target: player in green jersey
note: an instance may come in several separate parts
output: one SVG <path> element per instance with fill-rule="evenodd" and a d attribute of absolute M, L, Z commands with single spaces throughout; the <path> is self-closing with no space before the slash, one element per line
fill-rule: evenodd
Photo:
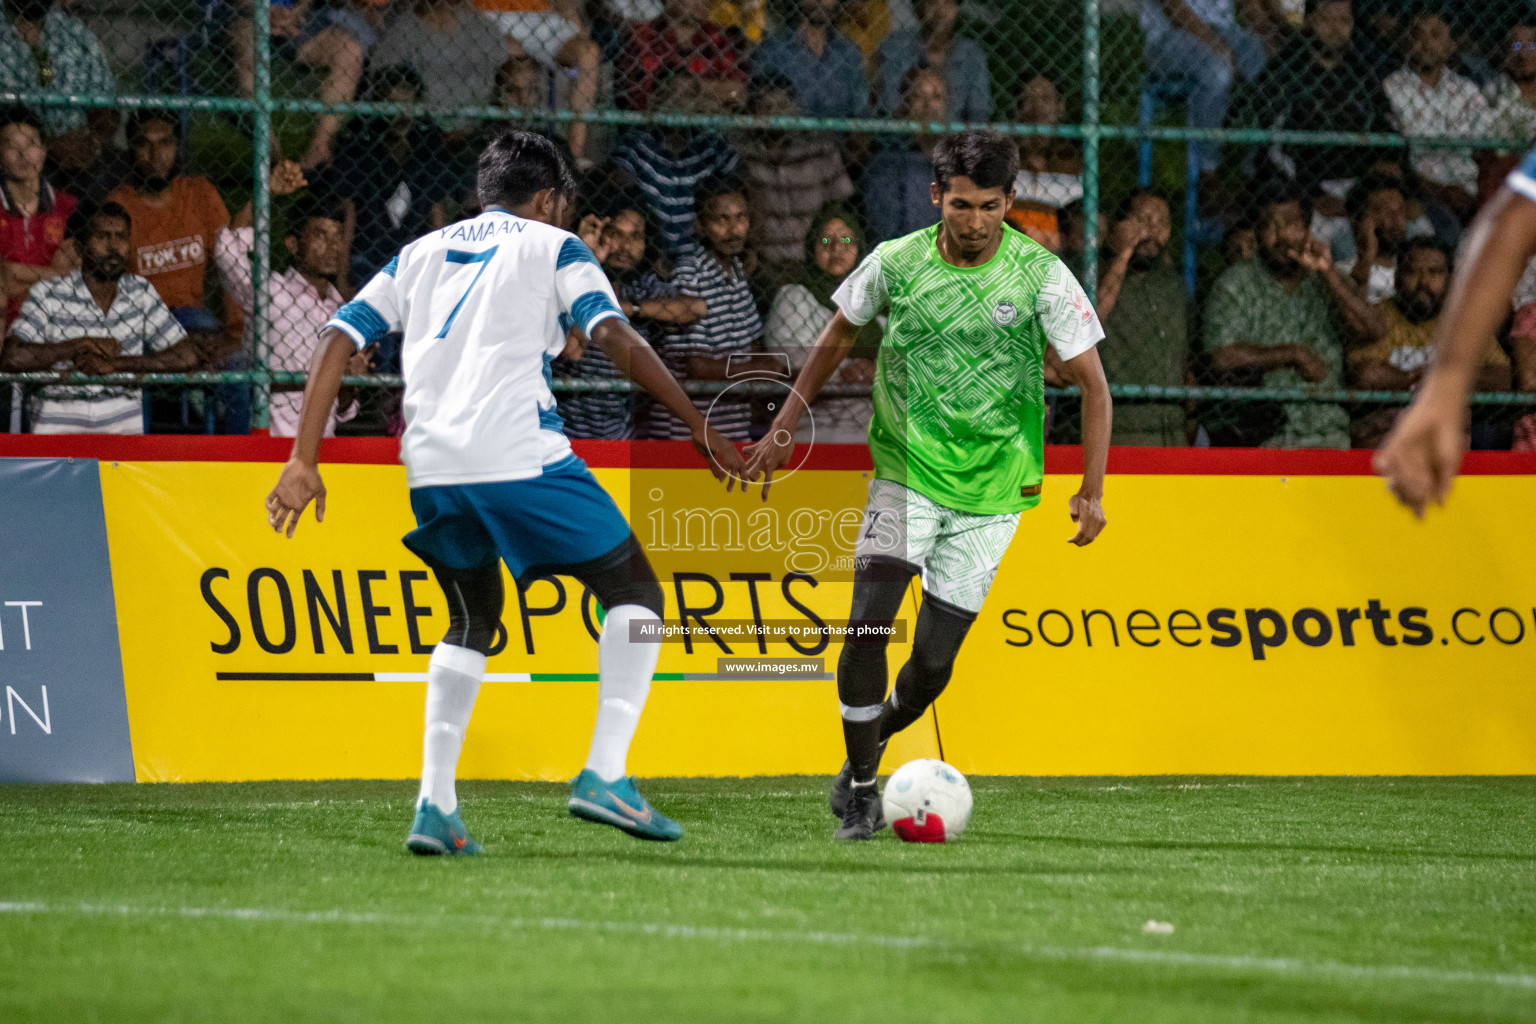
<path fill-rule="evenodd" d="M 1091 543 L 1106 524 L 1101 503 L 1111 425 L 1111 401 L 1095 344 L 1104 337 L 1097 315 L 1077 280 L 1054 254 L 1003 223 L 1013 201 L 1018 159 L 1015 142 L 991 131 L 968 130 L 941 140 L 935 151 L 932 196 L 942 215 L 941 224 L 879 245 L 833 295 L 839 309 L 822 335 L 765 439 L 748 449 L 747 480 L 763 479 L 765 500 L 774 471 L 790 461 L 796 424 L 851 348 L 860 327 L 885 310 L 890 314 L 877 361 L 869 442 L 876 470 L 855 555 L 851 621 L 885 625 L 895 619 L 911 576 L 921 573 L 924 596 L 913 634 L 913 650 L 887 698 L 886 639 L 848 640 L 838 663 L 838 685 L 848 759 L 832 788 L 838 839 L 869 839 L 883 824 L 875 775 L 887 739 L 918 719 L 948 683 L 953 663 L 1016 529 L 1020 513 L 1038 504 L 1043 473 L 1044 367 L 1046 344 L 1054 347 L 1082 394 L 1085 471 L 1080 489 L 1068 500 L 1077 546 Z"/>

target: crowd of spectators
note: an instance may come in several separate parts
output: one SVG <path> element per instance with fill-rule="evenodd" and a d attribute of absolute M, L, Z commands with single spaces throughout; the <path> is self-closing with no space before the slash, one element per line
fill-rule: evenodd
<path fill-rule="evenodd" d="M 275 155 L 269 179 L 274 208 L 264 361 L 275 370 L 304 370 L 327 317 L 414 236 L 476 212 L 474 158 L 504 122 L 452 113 L 454 107 L 506 108 L 562 146 L 582 184 L 573 224 L 610 276 L 627 313 L 681 380 L 793 375 L 833 313 L 832 291 L 873 245 L 935 224 L 931 133 L 708 129 L 661 121 L 615 128 L 561 115 L 605 107 L 657 113 L 1071 124 L 1064 68 L 1004 66 L 983 32 L 996 5 L 962 0 L 286 0 L 269 8 L 274 58 L 313 77 L 317 99 L 430 105 L 430 116 L 316 114 L 298 146 Z M 1112 384 L 1406 390 L 1418 384 L 1461 232 L 1521 153 L 1415 142 L 1405 151 L 1357 145 L 1229 145 L 1195 142 L 1199 220 L 1220 236 L 1195 295 L 1178 259 L 1177 206 L 1149 187 L 1100 198 L 1097 304 L 1108 334 L 1101 350 Z M 0 286 L 7 303 L 0 371 L 244 370 L 254 365 L 251 205 L 191 172 L 186 116 L 170 111 L 51 105 L 0 109 Z M 1358 0 L 1130 0 L 1140 29 L 1143 79 L 1198 128 L 1248 127 L 1536 142 L 1536 9 L 1487 5 Z M 1115 442 L 1146 445 L 1373 446 L 1391 425 L 1394 407 L 1304 402 L 1197 403 L 1151 396 L 1118 403 Z M 249 385 L 165 388 L 0 386 L 0 430 L 246 432 L 252 423 Z M 5 0 L 0 32 L 0 85 L 72 94 L 110 95 L 119 87 L 105 49 L 70 0 Z M 1082 143 L 1053 135 L 1022 135 L 1011 224 L 1080 271 L 1085 257 Z M 562 393 L 559 410 L 572 437 L 686 437 L 673 417 L 623 391 Z M 1490 346 L 1483 387 L 1536 389 L 1536 273 L 1528 275 L 1506 334 Z M 204 42 L 230 70 L 229 93 L 249 96 L 253 85 L 252 0 L 211 0 L 203 5 Z M 343 395 L 330 429 L 383 433 L 401 429 L 393 393 L 371 388 Z M 817 440 L 859 441 L 869 419 L 868 399 L 836 395 L 815 407 Z M 724 435 L 745 440 L 765 422 L 760 402 L 730 394 L 697 396 Z M 618 369 L 576 337 L 552 371 L 569 380 L 616 381 Z M 1477 444 L 1536 446 L 1536 420 L 1475 422 Z M 875 321 L 834 380 L 868 384 L 881 337 Z M 300 384 L 272 387 L 271 430 L 294 431 Z M 387 343 L 354 359 L 353 372 L 398 371 L 398 350 Z M 1052 439 L 1075 440 L 1075 409 L 1064 399 L 1052 408 Z"/>

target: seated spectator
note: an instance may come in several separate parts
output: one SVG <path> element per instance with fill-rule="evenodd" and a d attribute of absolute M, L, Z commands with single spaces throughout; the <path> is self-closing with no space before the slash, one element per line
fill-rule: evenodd
<path fill-rule="evenodd" d="M 844 3 L 838 29 L 859 47 L 867 63 L 873 64 L 879 47 L 892 32 L 916 29 L 918 23 L 909 0 L 848 0 Z"/>
<path fill-rule="evenodd" d="M 578 0 L 475 0 L 477 8 L 489 14 L 495 24 L 531 59 L 547 72 L 568 71 L 571 79 L 569 107 L 577 111 L 591 111 L 597 95 L 601 51 L 585 29 Z M 569 124 L 569 146 L 572 155 L 580 162 L 586 156 L 587 124 L 574 121 Z M 548 88 L 541 75 L 540 85 Z"/>
<path fill-rule="evenodd" d="M 1189 128 L 1219 128 L 1224 125 L 1236 80 L 1253 81 L 1262 72 L 1267 56 L 1261 39 L 1237 24 L 1232 0 L 1140 0 L 1140 23 L 1145 36 L 1145 53 L 1149 74 L 1160 78 L 1189 80 L 1190 87 L 1186 102 Z M 1194 143 L 1203 176 L 1202 189 L 1214 189 L 1219 159 L 1219 142 L 1205 141 Z"/>
<path fill-rule="evenodd" d="M 1383 82 L 1396 125 L 1403 134 L 1437 137 L 1478 136 L 1482 132 L 1488 104 L 1475 84 L 1446 67 L 1456 51 L 1447 17 L 1431 6 L 1416 13 L 1410 24 L 1406 64 Z M 1478 168 L 1468 149 L 1410 147 L 1414 167 L 1426 189 L 1451 208 L 1464 223 L 1476 207 Z"/>
<path fill-rule="evenodd" d="M 642 194 L 657 229 L 659 247 L 671 257 L 692 244 L 695 221 L 695 193 L 700 183 L 709 178 L 734 174 L 740 159 L 722 135 L 711 130 L 663 125 L 633 130 L 622 137 L 610 160 L 623 175 L 623 185 Z M 686 113 L 699 112 L 701 85 L 682 74 L 670 73 L 658 77 L 656 101 L 659 109 Z"/>
<path fill-rule="evenodd" d="M 1379 303 L 1391 298 L 1395 291 L 1398 255 L 1408 241 L 1408 222 L 1402 184 L 1389 176 L 1369 175 L 1359 181 L 1349 194 L 1347 204 L 1354 242 L 1354 253 L 1342 260 L 1333 260 L 1339 269 L 1350 276 L 1356 289 L 1371 303 Z"/>
<path fill-rule="evenodd" d="M 1326 283 L 1302 265 L 1308 247 L 1309 200 L 1292 187 L 1274 189 L 1256 205 L 1258 256 L 1231 267 L 1217 279 L 1206 305 L 1203 337 L 1205 358 L 1214 374 L 1229 384 L 1280 388 L 1312 383 L 1340 387 L 1343 369 L 1342 350 L 1333 322 Z M 1243 404 L 1237 421 L 1229 426 L 1206 422 L 1214 443 L 1258 444 L 1282 448 L 1348 448 L 1348 417 L 1340 406 L 1309 403 L 1289 403 L 1275 407 Z"/>
<path fill-rule="evenodd" d="M 479 106 L 493 93 L 497 72 L 509 57 L 521 56 L 520 48 L 491 21 L 462 0 L 416 0 L 410 9 L 400 14 L 383 35 L 370 61 L 377 68 L 406 63 L 415 69 L 423 84 L 423 101 L 429 104 L 448 107 Z M 466 138 L 476 127 L 473 121 L 447 116 L 438 119 L 442 128 Z"/>
<path fill-rule="evenodd" d="M 152 283 L 161 297 L 179 318 L 187 315 L 180 311 L 205 307 L 214 266 L 211 256 L 219 231 L 229 224 L 229 213 L 215 186 L 206 178 L 180 173 L 184 159 L 175 112 L 151 109 L 135 111 L 128 121 L 127 134 L 133 162 L 130 179 L 108 196 L 131 216 L 135 272 Z"/>
<path fill-rule="evenodd" d="M 1020 136 L 1020 170 L 1015 182 L 1015 203 L 1007 218 L 1008 222 L 1054 252 L 1060 249 L 1058 211 L 1067 204 L 1081 199 L 1083 195 L 1082 173 L 1083 167 L 1079 146 L 1070 139 L 1047 136 Z M 1017 114 L 1021 123 L 1055 126 L 1061 122 L 1066 110 L 1055 83 L 1046 75 L 1036 75 L 1027 82 L 1019 100 Z"/>
<path fill-rule="evenodd" d="M 1479 196 L 1485 200 L 1493 193 L 1518 162 L 1523 152 L 1536 142 L 1536 16 L 1526 13 L 1514 19 L 1505 36 L 1501 73 L 1483 89 L 1489 108 L 1486 135 L 1519 140 L 1523 148 L 1516 152 L 1479 152 L 1480 176 Z"/>
<path fill-rule="evenodd" d="M 5 0 L 6 21 L 0 25 L 0 90 L 37 90 L 60 95 L 115 95 L 116 84 L 100 42 L 84 23 L 50 0 Z M 91 117 L 83 107 L 48 106 L 39 113 L 50 155 L 71 167 L 90 162 L 81 157 L 101 144 L 90 128 Z"/>
<path fill-rule="evenodd" d="M 275 50 L 297 63 L 326 71 L 317 97 L 323 103 L 348 103 L 354 99 L 364 67 L 384 25 L 382 9 L 386 0 L 334 0 L 330 3 L 307 0 L 290 0 L 286 3 L 271 3 L 269 22 Z M 250 13 L 252 0 L 229 0 L 236 12 L 228 24 L 228 39 L 234 58 L 237 86 L 242 97 L 252 96 L 254 77 L 254 32 Z M 331 143 L 343 120 L 340 114 L 322 114 L 317 118 L 315 130 L 301 165 L 311 171 L 331 160 Z"/>
<path fill-rule="evenodd" d="M 591 213 L 581 219 L 577 232 L 597 257 L 613 285 L 623 313 L 646 338 L 653 341 L 663 329 L 691 325 L 704 315 L 707 307 L 701 298 L 679 295 L 674 284 L 662 280 L 652 268 L 657 257 L 650 247 L 647 221 L 641 202 L 620 196 L 606 217 Z M 558 408 L 567 435 L 573 438 L 620 440 L 636 437 L 635 393 L 559 393 Z M 576 351 L 566 350 L 577 358 L 558 358 L 551 367 L 555 377 L 580 380 L 619 380 L 625 378 L 603 350 L 576 332 Z"/>
<path fill-rule="evenodd" d="M 54 139 L 50 148 L 47 169 L 50 180 L 60 190 L 80 198 L 89 198 L 99 202 L 130 176 L 132 162 L 129 153 L 117 140 L 122 120 L 119 110 L 108 108 L 92 108 L 87 111 L 87 126 L 85 131 Z"/>
<path fill-rule="evenodd" d="M 55 191 L 41 175 L 46 155 L 42 140 L 40 121 L 34 112 L 17 105 L 0 110 L 0 211 L 0 277 L 7 298 L 6 323 L 15 319 L 31 286 L 41 281 L 71 273 L 80 265 L 74 245 L 65 243 L 66 226 L 78 202 L 72 195 Z"/>
<path fill-rule="evenodd" d="M 1434 352 L 1434 337 L 1452 269 L 1450 251 L 1433 239 L 1417 239 L 1406 244 L 1396 275 L 1395 297 L 1382 301 L 1379 318 L 1360 333 L 1359 344 L 1348 356 L 1350 386 L 1368 390 L 1407 391 L 1417 388 Z M 1364 406 L 1352 417 L 1350 428 L 1353 447 L 1376 448 L 1388 433 L 1402 410 L 1388 406 Z M 1511 360 L 1491 337 L 1474 388 L 1480 392 L 1511 390 L 1512 382 Z"/>
<path fill-rule="evenodd" d="M 825 203 L 849 199 L 854 190 L 839 149 L 830 134 L 798 131 L 762 131 L 750 135 L 739 143 L 742 173 L 752 211 L 754 249 L 762 260 L 775 265 L 797 265 L 805 255 L 805 239 L 812 217 Z M 752 113 L 761 116 L 794 116 L 799 112 L 789 82 L 777 76 L 753 79 Z"/>
<path fill-rule="evenodd" d="M 1405 25 L 1403 14 L 1407 6 L 1402 0 L 1356 0 L 1354 13 L 1356 25 L 1353 34 L 1354 45 L 1378 82 L 1382 81 L 1403 64 Z"/>
<path fill-rule="evenodd" d="M 699 83 L 699 103 L 705 111 L 740 110 L 746 99 L 747 63 L 747 43 L 738 31 L 725 29 L 711 21 L 708 0 L 666 0 L 664 17 L 633 26 L 630 45 L 615 64 L 616 91 L 626 98 L 629 109 L 647 110 L 663 79 L 680 73 L 694 77 Z"/>
<path fill-rule="evenodd" d="M 353 120 L 338 138 L 336 160 L 324 179 L 324 190 L 341 198 L 347 207 L 343 242 L 351 255 L 347 280 L 360 286 L 380 270 L 404 245 L 446 221 L 440 201 L 451 192 L 453 182 L 444 161 L 441 131 L 428 121 L 402 114 L 391 117 L 362 116 Z M 362 91 L 367 101 L 407 104 L 420 102 L 423 85 L 419 76 L 408 64 L 369 70 Z"/>
<path fill-rule="evenodd" d="M 857 218 L 848 208 L 834 203 L 823 207 L 813 219 L 804 242 L 805 262 L 800 281 L 784 285 L 773 299 L 766 326 L 765 349 L 787 355 L 792 376 L 799 375 L 819 337 L 838 309 L 831 295 L 867 252 Z M 869 397 L 829 397 L 820 399 L 803 418 L 796 431 L 797 441 L 832 443 L 866 443 L 873 405 Z M 845 360 L 831 380 L 835 383 L 868 384 L 872 381 L 882 333 L 880 321 L 872 320 L 858 332 L 853 353 Z"/>
<path fill-rule="evenodd" d="M 325 325 L 344 302 L 335 282 L 347 260 L 343 239 L 344 207 L 337 201 L 322 202 L 308 196 L 289 213 L 284 243 L 292 262 L 288 270 L 270 275 L 267 284 L 268 368 L 279 371 L 306 371 L 309 367 Z M 218 235 L 216 257 L 226 290 L 246 315 L 245 350 L 254 351 L 251 315 L 254 294 L 249 257 L 254 244 L 253 210 L 249 202 Z M 275 383 L 271 385 L 270 428 L 272 436 L 296 436 L 305 384 L 301 383 Z M 325 436 L 334 436 L 336 423 L 349 419 L 356 413 L 355 390 L 344 387 L 326 423 Z M 271 190 L 274 196 L 289 194 L 303 178 L 290 163 L 272 173 Z M 349 375 L 368 373 L 372 351 L 357 352 L 348 364 Z"/>
<path fill-rule="evenodd" d="M 883 137 L 885 144 L 873 157 L 863 177 L 862 186 L 865 203 L 865 218 L 872 244 L 899 237 L 938 223 L 940 215 L 932 187 L 934 180 L 932 153 L 940 137 L 921 132 L 908 139 L 892 136 Z M 943 78 L 934 71 L 918 68 L 908 72 L 902 84 L 902 100 L 895 117 L 923 122 L 939 122 L 945 115 L 947 93 Z"/>
<path fill-rule="evenodd" d="M 1357 132 L 1391 132 L 1391 108 L 1371 68 L 1352 45 L 1353 25 L 1351 0 L 1307 0 L 1302 33 L 1287 43 L 1256 80 L 1249 103 L 1244 105 L 1244 122 L 1254 127 L 1298 131 Z M 1276 144 L 1265 150 L 1270 164 L 1281 176 L 1294 181 L 1309 194 L 1316 195 L 1322 183 L 1338 183 L 1331 191 L 1340 195 L 1348 188 L 1344 181 L 1358 177 L 1374 158 L 1375 150 L 1347 147 L 1298 147 Z"/>
<path fill-rule="evenodd" d="M 799 112 L 807 117 L 856 118 L 870 116 L 869 89 L 863 57 L 858 48 L 836 28 L 839 0 L 797 0 L 796 19 L 766 39 L 753 57 L 753 74 L 790 82 Z"/>
<path fill-rule="evenodd" d="M 707 310 L 694 324 L 665 332 L 655 346 L 674 374 L 682 381 L 724 381 L 745 374 L 785 374 L 783 360 L 753 353 L 753 347 L 763 336 L 763 326 L 748 280 L 748 268 L 743 258 L 750 229 L 749 209 L 743 186 L 736 179 L 716 177 L 700 183 L 696 195 L 698 244 L 680 256 L 673 283 L 681 295 L 703 300 Z M 696 395 L 693 402 L 722 436 L 730 440 L 747 441 L 751 422 L 751 402 L 743 398 Z M 688 427 L 658 404 L 652 405 L 645 436 L 678 440 L 692 437 Z"/>
<path fill-rule="evenodd" d="M 1397 183 L 1403 197 L 1408 238 L 1434 237 L 1453 250 L 1458 245 L 1463 228 L 1457 215 L 1431 193 L 1425 191 L 1422 183 L 1399 155 L 1381 155 L 1366 168 L 1361 180 L 1373 181 L 1380 179 Z M 1330 238 L 1335 261 L 1352 266 L 1355 253 L 1353 226 L 1348 223 L 1346 194 L 1346 229 Z"/>
<path fill-rule="evenodd" d="M 1107 376 L 1118 384 L 1181 386 L 1187 383 L 1190 351 L 1190 302 L 1182 274 L 1172 266 L 1166 251 L 1172 234 L 1169 202 L 1151 190 L 1138 187 L 1120 205 L 1103 252 L 1095 306 L 1103 323 L 1106 336 L 1099 348 Z M 1183 401 L 1138 403 L 1118 400 L 1113 429 L 1114 445 L 1179 446 L 1187 445 L 1186 414 Z"/>
<path fill-rule="evenodd" d="M 48 370 L 103 375 L 114 373 L 183 372 L 196 366 L 198 353 L 171 312 L 148 281 L 129 272 L 131 219 L 121 205 L 84 203 L 70 217 L 69 234 L 81 256 L 81 269 L 34 284 L 10 328 L 0 359 L 0 368 L 13 372 Z M 134 387 L 50 385 L 37 390 L 28 405 L 32 433 L 92 433 L 141 434 L 145 428 L 142 392 Z"/>
<path fill-rule="evenodd" d="M 876 58 L 880 103 L 883 110 L 893 112 L 902 105 L 905 75 L 915 68 L 932 68 L 942 75 L 947 87 L 946 117 L 933 119 L 984 123 L 991 119 L 991 88 L 986 53 L 974 39 L 957 35 L 955 31 L 959 10 L 958 0 L 916 0 L 915 8 L 920 23 L 919 27 L 893 32 L 879 48 Z"/>

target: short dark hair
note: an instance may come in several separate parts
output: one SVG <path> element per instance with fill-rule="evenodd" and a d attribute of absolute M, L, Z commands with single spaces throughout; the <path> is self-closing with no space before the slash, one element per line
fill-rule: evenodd
<path fill-rule="evenodd" d="M 1305 0 L 1304 5 L 1304 17 L 1309 17 L 1313 15 L 1321 8 L 1336 2 L 1350 3 L 1353 7 L 1353 0 Z"/>
<path fill-rule="evenodd" d="M 36 112 L 17 103 L 0 107 L 0 129 L 14 125 L 30 126 L 41 136 L 43 132 L 41 119 Z"/>
<path fill-rule="evenodd" d="M 1434 235 L 1411 237 L 1403 245 L 1399 253 L 1398 268 L 1403 267 L 1406 263 L 1406 259 L 1409 253 L 1415 250 L 1426 250 L 1440 253 L 1446 259 L 1447 270 L 1454 269 L 1454 253 L 1451 247 Z"/>
<path fill-rule="evenodd" d="M 1347 215 L 1350 220 L 1354 220 L 1364 213 L 1371 196 L 1376 192 L 1390 190 L 1398 191 L 1406 199 L 1408 195 L 1407 185 L 1400 179 L 1391 175 L 1373 171 L 1366 174 L 1347 193 L 1345 201 Z"/>
<path fill-rule="evenodd" d="M 298 237 L 312 219 L 322 219 L 343 223 L 345 219 L 345 202 L 337 196 L 330 194 L 307 194 L 296 200 L 287 213 L 284 237 Z"/>
<path fill-rule="evenodd" d="M 409 64 L 395 64 L 369 70 L 364 74 L 358 93 L 361 99 L 367 102 L 386 102 L 388 92 L 402 86 L 411 88 L 418 99 L 424 94 L 425 86 L 419 73 Z"/>
<path fill-rule="evenodd" d="M 99 201 L 88 199 L 82 200 L 70 216 L 66 226 L 67 237 L 79 241 L 83 241 L 97 220 L 103 218 L 121 219 L 132 229 L 132 219 L 129 213 L 121 204 L 111 200 Z"/>
<path fill-rule="evenodd" d="M 1116 221 L 1122 221 L 1127 219 L 1133 214 L 1136 203 L 1143 199 L 1153 199 L 1163 203 L 1171 208 L 1171 203 L 1166 196 L 1150 187 L 1146 186 L 1137 186 L 1128 193 L 1116 208 L 1115 217 Z"/>
<path fill-rule="evenodd" d="M 1295 203 L 1299 205 L 1303 221 L 1310 223 L 1312 211 L 1312 199 L 1307 191 L 1291 181 L 1280 181 L 1271 185 L 1256 196 L 1252 207 L 1255 225 L 1260 224 L 1274 207 Z"/>
<path fill-rule="evenodd" d="M 1411 5 L 1407 13 L 1407 24 L 1410 28 L 1419 21 L 1435 17 L 1450 26 L 1453 22 L 1445 7 L 1433 0 L 1421 0 Z"/>
<path fill-rule="evenodd" d="M 949 191 L 954 177 L 967 177 L 981 189 L 1011 188 L 1018 173 L 1018 147 L 1013 140 L 988 129 L 967 129 L 957 134 L 945 136 L 938 142 L 933 155 L 934 172 L 941 194 Z"/>
<path fill-rule="evenodd" d="M 699 183 L 694 192 L 694 209 L 696 215 L 702 216 L 706 205 L 716 199 L 730 195 L 739 195 L 745 198 L 746 192 L 744 183 L 740 178 L 733 175 L 718 174 L 707 177 Z"/>
<path fill-rule="evenodd" d="M 477 194 L 483 209 L 493 206 L 512 207 L 521 206 L 543 190 L 552 189 L 560 196 L 573 196 L 577 190 L 574 175 L 557 147 L 548 138 L 533 132 L 515 129 L 501 134 L 488 145 L 478 160 Z"/>
<path fill-rule="evenodd" d="M 153 123 L 165 123 L 175 132 L 180 128 L 179 120 L 175 112 L 169 110 L 149 108 L 151 109 L 136 109 L 128 117 L 125 130 L 125 136 L 130 145 L 134 142 L 146 126 Z"/>

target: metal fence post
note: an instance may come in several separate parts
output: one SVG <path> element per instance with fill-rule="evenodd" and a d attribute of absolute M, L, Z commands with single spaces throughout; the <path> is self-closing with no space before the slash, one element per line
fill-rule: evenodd
<path fill-rule="evenodd" d="M 272 139 L 270 8 L 264 1 L 253 4 L 254 57 L 253 94 L 253 244 L 250 254 L 253 292 L 251 313 L 252 351 L 255 374 L 252 410 L 252 427 L 267 428 L 270 422 L 269 409 L 271 391 L 268 294 L 271 211 L 269 183 Z"/>
<path fill-rule="evenodd" d="M 1083 61 L 1084 68 L 1083 89 L 1083 191 L 1084 251 L 1082 259 L 1082 284 L 1091 298 L 1096 295 L 1098 250 L 1100 85 L 1100 0 L 1084 0 Z"/>

